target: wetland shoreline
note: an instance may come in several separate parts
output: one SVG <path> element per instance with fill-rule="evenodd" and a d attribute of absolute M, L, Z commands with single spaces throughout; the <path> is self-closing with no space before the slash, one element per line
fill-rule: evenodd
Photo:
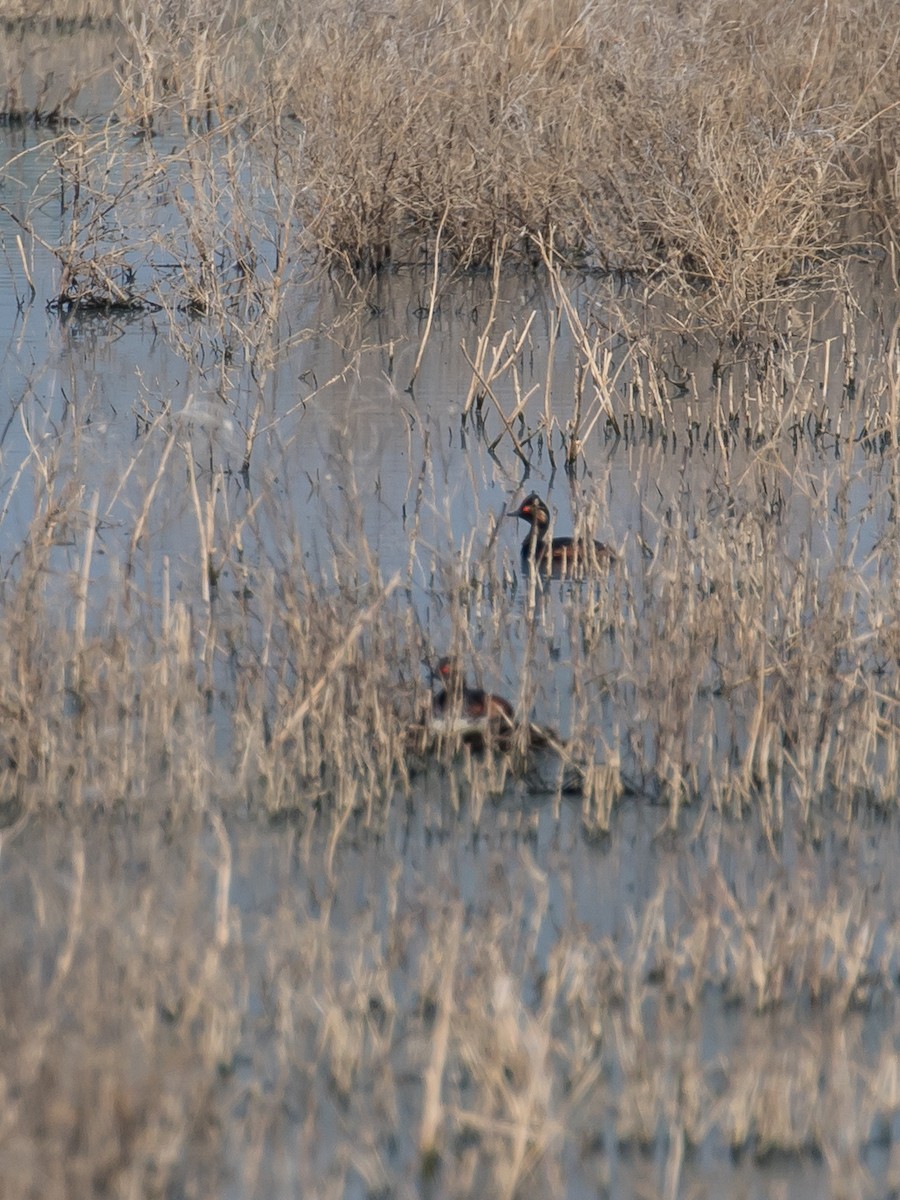
<path fill-rule="evenodd" d="M 897 1189 L 899 900 L 895 879 L 900 764 L 897 173 L 896 5 L 747 5 L 464 3 L 175 5 L 59 5 L 57 27 L 11 22 L 26 6 L 0 8 L 7 119 L 0 127 L 4 411 L 0 443 L 0 1052 L 6 1116 L 0 1135 L 0 1192 L 14 1200 L 109 1196 L 554 1196 L 727 1194 L 883 1197 Z M 433 711 L 423 662 L 455 654 L 471 687 L 508 698 L 518 730 L 558 730 L 588 786 L 567 796 L 563 770 L 537 782 L 515 754 L 473 753 L 451 737 L 430 754 L 411 754 L 409 731 Z M 523 568 L 513 511 L 532 492 L 547 506 L 554 533 L 611 546 L 616 557 L 601 579 L 545 579 Z"/>

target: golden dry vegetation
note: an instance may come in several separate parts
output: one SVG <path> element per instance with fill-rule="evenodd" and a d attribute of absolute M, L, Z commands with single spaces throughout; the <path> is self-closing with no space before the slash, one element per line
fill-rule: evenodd
<path fill-rule="evenodd" d="M 0 939 L 0 1193 L 16 1198 L 335 1194 L 523 1197 L 560 1195 L 576 1166 L 602 1195 L 615 1151 L 658 1169 L 636 1183 L 675 1200 L 696 1151 L 819 1166 L 838 1196 L 897 1186 L 889 1164 L 873 1185 L 863 1159 L 888 1144 L 900 1101 L 894 1033 L 898 960 L 893 873 L 878 856 L 879 824 L 893 831 L 900 773 L 897 463 L 900 380 L 896 286 L 898 75 L 897 4 L 648 3 L 122 3 L 4 8 L 0 50 L 8 82 L 2 120 L 14 136 L 1 197 L 20 311 L 46 300 L 63 330 L 145 319 L 218 407 L 142 389 L 133 447 L 110 481 L 85 474 L 90 416 L 73 404 L 42 422 L 40 386 L 9 399 L 0 502 L 0 886 L 10 918 Z M 458 348 L 467 436 L 488 446 L 504 484 L 518 471 L 568 472 L 575 515 L 593 526 L 609 512 L 608 447 L 651 480 L 608 580 L 542 592 L 512 570 L 493 516 L 476 501 L 462 542 L 431 540 L 444 512 L 438 457 L 413 396 L 441 318 L 461 294 L 472 317 Z M 402 505 L 406 568 L 388 574 L 365 533 L 367 505 L 351 438 L 320 561 L 302 547 L 280 488 L 302 457 L 291 421 L 363 377 L 375 358 L 411 446 Z M 569 670 L 565 733 L 583 794 L 563 796 L 564 772 L 520 755 L 426 754 L 410 736 L 429 706 L 421 659 L 452 647 L 498 688 L 502 662 L 515 661 L 518 710 L 561 657 Z M 298 370 L 286 403 L 274 385 L 282 366 L 327 340 L 340 345 L 343 365 L 327 378 Z M 399 336 L 372 333 L 394 279 L 416 321 Z M 579 881 L 612 878 L 615 921 L 579 906 Z M 338 315 L 307 320 L 298 295 L 329 286 Z M 186 496 L 177 562 L 163 536 L 172 495 Z M 209 413 L 233 432 L 236 462 L 220 457 Z M 647 856 L 654 878 L 630 892 L 626 868 Z M 527 307 L 503 299 L 509 277 L 530 280 Z M 28 154 L 42 163 L 33 195 L 17 175 Z M 735 1033 L 710 1052 L 709 1019 Z M 440 615 L 423 627 L 413 589 Z M 462 900 L 467 870 L 480 875 L 473 903 Z M 640 813 L 643 840 L 622 833 Z"/>
<path fill-rule="evenodd" d="M 265 165 L 271 191 L 290 190 L 297 238 L 308 251 L 359 272 L 437 252 L 459 266 L 541 261 L 548 246 L 569 264 L 629 272 L 657 280 L 685 306 L 691 322 L 731 332 L 752 329 L 798 289 L 831 277 L 836 261 L 866 243 L 894 246 L 898 195 L 897 8 L 881 4 L 665 3 L 481 2 L 303 5 L 234 3 L 115 5 L 113 68 L 122 90 L 113 115 L 127 124 L 168 133 L 181 124 L 202 142 L 202 130 L 241 133 Z M 8 20 L 4 49 L 8 65 L 8 111 L 68 114 L 77 109 L 78 82 L 70 62 L 65 95 L 36 79 L 22 89 L 15 75 L 32 65 L 15 52 L 30 24 Z M 94 12 L 74 4 L 72 18 Z"/>

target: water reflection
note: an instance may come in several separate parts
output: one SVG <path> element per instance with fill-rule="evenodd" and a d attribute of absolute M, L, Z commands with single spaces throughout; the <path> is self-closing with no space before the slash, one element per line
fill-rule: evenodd
<path fill-rule="evenodd" d="M 50 821 L 26 830 L 4 853 L 0 895 L 9 920 L 0 951 L 6 961 L 23 946 L 52 965 L 73 887 L 82 886 L 92 930 L 79 935 L 71 988 L 50 994 L 54 1018 L 65 1009 L 70 1061 L 80 1069 L 94 1033 L 79 997 L 93 970 L 105 981 L 96 1001 L 113 1013 L 132 999 L 126 961 L 138 954 L 155 982 L 155 1003 L 141 1017 L 141 1039 L 152 1037 L 172 1096 L 201 1064 L 204 1042 L 182 1043 L 183 1004 L 214 982 L 221 1021 L 238 1019 L 208 1101 L 232 1131 L 227 1150 L 235 1194 L 250 1186 L 277 1196 L 293 1194 L 298 1164 L 286 1148 L 301 1139 L 313 1104 L 321 1153 L 350 1173 L 341 1194 L 354 1194 L 360 1147 L 353 1126 L 366 1110 L 373 1138 L 393 1140 L 386 1170 L 398 1184 L 414 1166 L 430 992 L 441 962 L 435 951 L 451 913 L 463 914 L 466 933 L 452 1045 L 478 1036 L 485 1003 L 500 1027 L 511 1004 L 521 1037 L 536 1039 L 556 972 L 570 981 L 552 1008 L 555 1052 L 544 1063 L 567 1123 L 549 1154 L 566 1178 L 565 1195 L 630 1196 L 637 1187 L 659 1187 L 672 1162 L 672 1120 L 684 1120 L 692 1140 L 681 1170 L 684 1188 L 743 1187 L 751 1194 L 820 1195 L 834 1177 L 856 1180 L 852 1163 L 825 1162 L 812 1149 L 766 1154 L 765 1109 L 802 1138 L 807 1108 L 816 1109 L 815 1135 L 829 1146 L 852 1145 L 881 1187 L 890 1177 L 888 1147 L 894 1134 L 889 1088 L 878 1072 L 895 1058 L 893 978 L 899 949 L 890 930 L 899 899 L 885 827 L 867 822 L 817 847 L 792 823 L 774 855 L 758 849 L 764 831 L 756 824 L 689 817 L 676 835 L 661 835 L 661 813 L 636 803 L 622 806 L 614 837 L 600 844 L 583 838 L 575 802 L 559 807 L 492 801 L 477 821 L 470 804 L 459 805 L 448 776 L 435 774 L 414 805 L 396 804 L 377 833 L 364 819 L 351 821 L 336 850 L 308 825 L 229 822 L 227 841 L 202 822 L 172 840 L 151 823 L 106 825 L 91 837 L 89 867 L 79 886 L 71 828 Z M 881 938 L 860 978 L 863 990 L 846 1013 L 835 995 L 853 964 L 836 945 L 817 942 L 832 914 L 855 914 L 865 892 L 867 918 Z M 753 987 L 777 986 L 777 980 L 736 978 L 728 961 L 753 962 L 748 950 L 786 937 L 817 908 L 822 918 L 798 931 L 797 953 L 781 998 L 753 1007 Z M 225 866 L 228 888 L 226 957 L 236 990 L 232 1000 L 223 973 L 197 979 L 197 964 L 215 923 Z M 366 1034 L 383 1053 L 358 1058 L 345 1095 L 334 1023 L 340 1012 L 348 1030 L 361 1003 Z M 587 1038 L 593 1026 L 600 1072 L 576 1102 L 567 1102 L 573 1039 Z M 478 1081 L 450 1072 L 446 1092 L 458 1120 L 478 1114 Z M 729 1150 L 745 1104 L 760 1124 L 735 1156 Z M 265 1178 L 254 1180 L 254 1144 L 265 1129 Z M 383 1109 L 371 1101 L 388 1083 L 397 1105 Z M 698 1114 L 677 1081 L 705 1100 Z M 465 1150 L 454 1138 L 446 1150 L 448 1165 Z M 586 970 L 591 983 L 586 994 L 575 983 Z"/>

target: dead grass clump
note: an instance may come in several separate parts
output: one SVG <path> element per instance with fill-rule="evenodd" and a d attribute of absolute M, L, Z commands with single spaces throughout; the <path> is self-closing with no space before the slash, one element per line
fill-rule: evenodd
<path fill-rule="evenodd" d="M 377 825 L 389 809 L 393 790 L 407 778 L 406 737 L 416 693 L 414 664 L 408 694 L 398 681 L 395 618 L 389 603 L 393 588 L 374 587 L 360 598 L 318 595 L 302 578 L 275 597 L 262 578 L 255 593 L 270 606 L 259 611 L 244 593 L 207 580 L 207 595 L 189 606 L 172 596 L 168 560 L 159 565 L 160 594 L 149 600 L 134 581 L 115 570 L 106 578 L 94 558 L 97 506 L 84 512 L 74 494 L 54 524 L 45 515 L 36 525 L 27 556 L 6 577 L 0 610 L 5 668 L 0 707 L 4 715 L 2 793 L 4 825 L 22 816 L 61 808 L 82 820 L 99 812 L 141 813 L 178 824 L 215 801 L 273 816 L 292 815 L 312 824 L 317 813 L 328 813 L 336 842 L 351 814 Z M 77 571 L 60 573 L 61 546 L 79 546 Z M 221 568 L 253 587 L 236 560 Z M 216 753 L 217 738 L 230 747 L 223 760 Z"/>
<path fill-rule="evenodd" d="M 264 767 L 269 786 L 257 796 L 272 814 L 295 804 L 298 784 L 308 803 L 324 803 L 348 817 L 354 811 L 380 815 L 391 793 L 395 771 L 403 778 L 406 749 L 404 714 L 407 722 L 412 718 L 410 699 L 399 691 L 397 677 L 388 664 L 395 658 L 389 641 L 383 641 L 379 628 L 391 639 L 388 602 L 392 587 L 374 590 L 363 606 L 334 597 L 329 603 L 320 596 L 312 604 L 302 591 L 287 597 L 285 621 L 272 629 L 272 644 L 266 652 L 278 666 L 273 679 L 259 681 L 268 694 L 267 709 L 271 740 L 268 748 L 257 745 L 259 767 Z"/>
<path fill-rule="evenodd" d="M 697 144 L 685 153 L 677 191 L 668 185 L 670 166 L 662 194 L 657 190 L 651 201 L 659 227 L 658 250 L 659 268 L 672 288 L 680 292 L 697 324 L 741 336 L 759 326 L 768 327 L 786 297 L 798 295 L 798 284 L 807 289 L 822 285 L 844 245 L 843 227 L 854 189 L 841 166 L 830 161 L 837 156 L 831 136 L 816 131 L 805 135 L 764 131 L 741 122 L 739 129 L 697 130 Z M 649 232 L 649 222 L 643 218 L 641 224 Z"/>
<path fill-rule="evenodd" d="M 891 106 L 876 66 L 890 61 L 894 37 L 880 13 L 864 32 L 854 6 L 824 9 L 817 20 L 795 9 L 775 9 L 768 5 L 705 7 L 686 17 L 655 5 L 638 10 L 648 29 L 617 48 L 623 92 L 620 127 L 625 150 L 608 174 L 619 217 L 619 256 L 610 260 L 642 271 L 657 270 L 702 324 L 741 334 L 762 321 L 804 277 L 818 278 L 847 242 L 846 214 L 864 207 L 864 188 L 854 163 L 867 139 L 861 111 L 881 100 Z"/>
<path fill-rule="evenodd" d="M 770 832 L 782 829 L 787 805 L 798 802 L 804 821 L 835 809 L 850 819 L 859 807 L 895 810 L 892 768 L 900 751 L 896 653 L 895 560 L 889 539 L 860 566 L 858 522 L 847 522 L 845 507 L 857 470 L 849 453 L 840 455 L 814 486 L 794 459 L 776 456 L 771 445 L 745 455 L 738 471 L 687 494 L 676 477 L 672 492 L 651 500 L 643 514 L 642 531 L 653 551 L 623 555 L 602 595 L 578 606 L 579 624 L 568 632 L 573 682 L 572 729 L 605 743 L 604 760 L 617 763 L 629 786 L 665 802 L 674 827 L 682 804 L 701 800 L 736 814 L 757 810 Z M 784 541 L 795 505 L 804 511 L 807 534 L 786 551 Z M 831 517 L 829 502 L 843 515 Z"/>
<path fill-rule="evenodd" d="M 181 153 L 152 151 L 145 175 L 130 170 L 130 187 L 140 186 L 145 217 L 168 176 L 183 227 L 119 251 L 132 272 L 153 257 L 147 247 L 178 249 L 175 260 L 186 273 L 186 303 L 208 312 L 224 262 L 268 290 L 285 285 L 287 263 L 310 253 L 361 273 L 427 255 L 454 267 L 544 261 L 548 245 L 563 263 L 649 276 L 682 306 L 684 325 L 741 337 L 773 326 L 784 303 L 830 276 L 848 249 L 894 228 L 897 107 L 889 84 L 896 37 L 888 14 L 844 1 L 810 13 L 769 3 L 708 5 L 686 14 L 667 3 L 591 5 L 455 0 L 434 14 L 404 0 L 376 9 L 351 3 L 338 10 L 271 0 L 265 12 L 236 0 L 215 12 L 155 3 L 123 6 L 117 55 L 119 92 L 101 145 L 84 133 L 81 164 L 70 153 L 60 165 L 65 185 L 92 195 L 101 218 L 123 208 L 114 172 L 92 193 L 86 157 L 96 156 L 101 182 L 107 154 L 118 159 L 139 134 L 151 147 L 157 135 L 180 142 Z M 76 220 L 79 254 L 63 253 L 67 269 L 79 265 L 88 295 L 119 305 L 126 277 L 106 268 L 94 279 L 110 230 L 84 210 Z M 20 64 L 12 69 L 8 110 L 71 116 L 78 84 L 53 101 Z M 252 177 L 253 204 L 240 203 Z M 203 148 L 215 133 L 214 154 Z"/>
<path fill-rule="evenodd" d="M 83 132 L 60 159 L 63 184 L 74 195 L 59 303 L 96 298 L 108 305 L 161 290 L 163 261 L 184 278 L 180 306 L 216 313 L 225 276 L 233 271 L 245 281 L 243 300 L 272 321 L 292 263 L 315 256 L 362 273 L 427 255 L 441 268 L 546 262 L 548 247 L 565 266 L 613 269 L 650 278 L 682 307 L 681 324 L 740 338 L 775 326 L 785 303 L 832 276 L 849 248 L 891 229 L 897 111 L 889 83 L 894 34 L 886 15 L 840 2 L 811 14 L 768 4 L 707 6 L 687 14 L 665 3 L 578 6 L 457 0 L 434 14 L 404 0 L 378 9 L 350 4 L 338 11 L 271 0 L 265 15 L 239 0 L 218 9 L 213 19 L 193 6 L 176 11 L 160 2 L 123 7 L 116 109 L 101 138 Z M 178 221 L 163 221 L 142 241 L 127 225 L 117 169 L 124 157 L 127 186 L 145 219 L 167 189 Z M 69 117 L 75 92 L 66 100 L 9 103 Z M 127 275 L 143 267 L 154 280 L 130 289 Z M 147 163 L 136 171 L 135 133 L 147 144 Z"/>
<path fill-rule="evenodd" d="M 293 105 L 304 124 L 305 152 L 312 167 L 310 227 L 318 244 L 356 268 L 378 266 L 390 257 L 407 258 L 420 238 L 431 239 L 440 227 L 442 247 L 466 266 L 490 262 L 499 246 L 511 256 L 530 256 L 529 234 L 546 230 L 554 218 L 564 228 L 575 221 L 578 207 L 576 179 L 581 149 L 574 134 L 567 163 L 556 151 L 581 100 L 575 67 L 583 55 L 584 33 L 574 4 L 547 10 L 488 10 L 457 3 L 434 17 L 403 6 L 376 14 L 359 12 L 357 21 L 313 22 L 303 30 L 298 53 L 310 70 L 290 75 Z"/>
<path fill-rule="evenodd" d="M 477 849 L 460 838 L 410 838 L 398 821 L 384 838 L 341 848 L 335 874 L 323 854 L 330 828 L 298 839 L 292 830 L 219 817 L 212 806 L 171 833 L 150 813 L 126 822 L 38 819 L 3 851 L 2 896 L 7 917 L 0 939 L 0 1034 L 7 1110 L 0 1184 L 11 1200 L 31 1195 L 39 1178 L 43 1195 L 207 1193 L 238 1186 L 245 1195 L 283 1196 L 364 1181 L 371 1190 L 400 1192 L 411 1178 L 464 1194 L 540 1196 L 564 1194 L 567 1180 L 646 1161 L 665 1168 L 668 1196 L 698 1168 L 726 1171 L 727 1150 L 761 1161 L 786 1155 L 798 1172 L 820 1156 L 839 1182 L 897 1110 L 899 1077 L 892 1022 L 896 936 L 863 951 L 888 1007 L 871 1022 L 845 1006 L 857 931 L 887 914 L 860 878 L 819 881 L 821 863 L 805 854 L 790 876 L 771 863 L 761 889 L 758 854 L 723 824 L 707 844 L 697 876 L 682 873 L 690 848 L 662 849 L 651 824 L 602 857 L 562 840 L 535 852 L 494 834 Z M 786 984 L 779 998 L 756 1009 L 759 971 Z M 805 997 L 808 969 L 822 955 L 819 965 L 837 985 Z M 741 857 L 722 872 L 714 864 L 740 845 Z M 606 893 L 604 879 L 622 867 L 622 882 Z M 635 893 L 634 869 L 652 873 Z M 458 867 L 471 876 L 459 895 Z"/>
<path fill-rule="evenodd" d="M 336 21 L 327 15 L 287 34 L 284 75 L 311 167 L 307 226 L 318 246 L 358 270 L 408 255 L 417 240 L 434 241 L 466 265 L 535 255 L 535 242 L 552 236 L 563 256 L 641 272 L 660 271 L 703 322 L 735 331 L 751 326 L 784 297 L 784 288 L 843 251 L 847 212 L 865 206 L 864 172 L 855 167 L 872 136 L 869 114 L 892 111 L 884 68 L 892 52 L 892 34 L 884 15 L 831 6 L 818 17 L 763 5 L 698 10 L 688 15 L 661 5 L 603 7 L 458 4 L 432 18 L 400 6 Z"/>

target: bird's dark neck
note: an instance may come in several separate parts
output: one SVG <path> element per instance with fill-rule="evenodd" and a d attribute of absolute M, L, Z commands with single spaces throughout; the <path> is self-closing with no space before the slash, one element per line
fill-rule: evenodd
<path fill-rule="evenodd" d="M 538 552 L 544 547 L 548 539 L 546 527 L 533 522 L 522 544 L 522 550 L 524 554 L 529 554 L 533 551 Z"/>

